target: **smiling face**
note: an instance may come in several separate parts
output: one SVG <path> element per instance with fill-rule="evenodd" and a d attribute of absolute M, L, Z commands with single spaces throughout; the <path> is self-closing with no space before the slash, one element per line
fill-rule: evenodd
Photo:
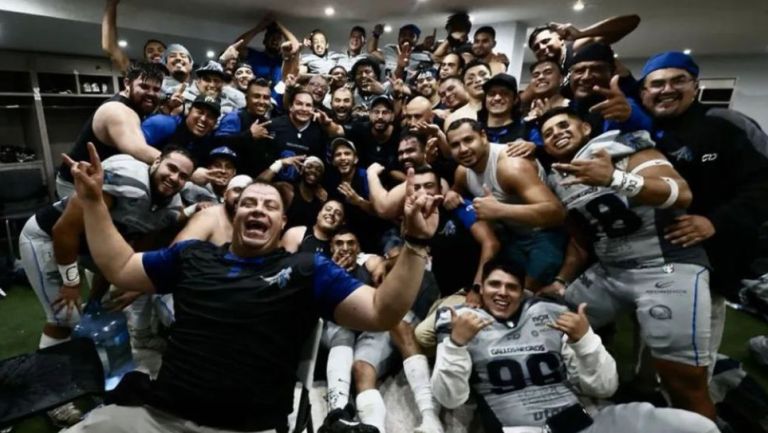
<path fill-rule="evenodd" d="M 234 77 L 235 82 L 238 89 L 244 92 L 246 91 L 248 84 L 254 77 L 252 69 L 247 67 L 240 67 L 235 70 Z"/>
<path fill-rule="evenodd" d="M 531 73 L 531 87 L 536 98 L 549 97 L 559 92 L 560 87 L 562 80 L 562 75 L 559 69 L 554 62 L 546 61 L 535 66 Z"/>
<path fill-rule="evenodd" d="M 144 58 L 147 62 L 158 63 L 162 62 L 162 57 L 165 50 L 165 46 L 161 43 L 157 41 L 150 41 L 145 45 L 144 50 Z"/>
<path fill-rule="evenodd" d="M 369 117 L 373 130 L 377 132 L 384 132 L 393 123 L 394 117 L 394 112 L 386 105 L 382 103 L 372 106 L 369 112 Z"/>
<path fill-rule="evenodd" d="M 466 104 L 469 98 L 469 96 L 462 82 L 458 79 L 452 78 L 442 82 L 439 87 L 439 93 L 442 104 L 452 111 Z"/>
<path fill-rule="evenodd" d="M 564 43 L 558 34 L 550 30 L 545 29 L 539 32 L 534 39 L 533 48 L 534 53 L 537 60 L 552 59 L 559 61 L 562 55 L 562 51 Z"/>
<path fill-rule="evenodd" d="M 420 167 L 426 163 L 426 156 L 423 148 L 416 137 L 410 136 L 400 141 L 398 146 L 397 155 L 398 161 L 403 168 L 406 169 L 413 167 Z"/>
<path fill-rule="evenodd" d="M 205 74 L 199 77 L 194 81 L 200 93 L 203 94 L 214 97 L 220 97 L 224 83 L 224 81 L 222 77 L 216 74 Z"/>
<path fill-rule="evenodd" d="M 556 115 L 546 120 L 541 127 L 544 144 L 546 152 L 559 162 L 569 162 L 576 153 L 589 139 L 591 128 L 588 122 L 585 122 L 571 115 L 565 113 Z"/>
<path fill-rule="evenodd" d="M 316 221 L 316 226 L 321 230 L 327 233 L 330 233 L 335 231 L 341 226 L 344 221 L 344 217 L 345 217 L 343 205 L 339 202 L 334 200 L 330 200 L 324 204 L 317 216 Z"/>
<path fill-rule="evenodd" d="M 692 75 L 683 69 L 673 68 L 666 68 L 652 72 L 645 78 L 641 92 L 642 105 L 655 117 L 662 118 L 669 118 L 676 117 L 686 112 L 691 105 L 696 99 L 698 88 L 698 83 Z"/>
<path fill-rule="evenodd" d="M 447 138 L 452 158 L 461 165 L 468 168 L 472 168 L 483 162 L 488 158 L 489 146 L 485 133 L 476 131 L 472 127 L 469 123 L 464 123 L 457 128 L 448 131 Z"/>
<path fill-rule="evenodd" d="M 172 152 L 156 160 L 150 168 L 150 176 L 153 192 L 164 198 L 171 197 L 180 191 L 191 175 L 194 169 L 194 164 L 187 156 L 179 152 Z"/>
<path fill-rule="evenodd" d="M 202 137 L 209 134 L 215 126 L 219 115 L 209 108 L 200 106 L 192 106 L 185 120 L 185 123 L 190 132 L 197 137 Z"/>
<path fill-rule="evenodd" d="M 485 107 L 490 114 L 498 116 L 505 115 L 511 115 L 512 110 L 517 100 L 517 95 L 505 86 L 499 85 L 492 85 L 485 96 Z"/>
<path fill-rule="evenodd" d="M 328 45 L 327 40 L 324 34 L 319 32 L 315 32 L 311 38 L 311 46 L 312 52 L 316 55 L 321 57 L 325 55 Z"/>
<path fill-rule="evenodd" d="M 363 33 L 359 30 L 351 30 L 348 43 L 348 48 L 350 52 L 355 53 L 359 52 L 362 48 L 364 43 L 365 38 Z"/>
<path fill-rule="evenodd" d="M 246 108 L 249 113 L 255 117 L 260 118 L 264 118 L 271 108 L 271 90 L 267 87 L 254 84 L 249 86 L 246 95 Z"/>
<path fill-rule="evenodd" d="M 322 163 L 312 162 L 305 162 L 303 166 L 302 174 L 302 178 L 305 184 L 311 186 L 318 185 L 322 178 L 324 171 L 324 167 Z"/>
<path fill-rule="evenodd" d="M 190 73 L 192 68 L 192 64 L 191 60 L 187 54 L 179 51 L 171 52 L 167 55 L 165 64 L 171 75 L 179 81 L 183 81 Z"/>
<path fill-rule="evenodd" d="M 233 232 L 232 249 L 234 253 L 242 257 L 251 257 L 266 254 L 276 249 L 280 241 L 280 235 L 285 225 L 286 221 L 282 199 L 277 189 L 273 185 L 262 183 L 253 183 L 242 191 L 233 220 Z"/>
<path fill-rule="evenodd" d="M 466 70 L 463 79 L 464 85 L 469 95 L 474 99 L 481 100 L 484 94 L 483 88 L 483 84 L 491 78 L 491 71 L 484 65 L 476 65 Z"/>
<path fill-rule="evenodd" d="M 299 125 L 304 125 L 312 120 L 314 112 L 314 104 L 313 95 L 303 92 L 295 95 L 293 102 L 289 110 L 289 115 L 294 124 Z"/>
<path fill-rule="evenodd" d="M 612 71 L 609 63 L 602 61 L 585 61 L 574 64 L 570 69 L 570 85 L 575 99 L 583 99 L 591 96 L 595 94 L 594 89 L 595 86 L 602 88 L 608 88 L 609 86 Z"/>
<path fill-rule="evenodd" d="M 355 234 L 350 232 L 335 234 L 330 243 L 330 250 L 333 257 L 337 255 L 341 258 L 353 256 L 356 257 L 360 252 L 360 244 Z"/>
<path fill-rule="evenodd" d="M 508 273 L 501 269 L 495 269 L 484 279 L 480 291 L 483 307 L 495 318 L 501 320 L 507 320 L 517 311 L 521 303 L 523 291 L 522 286 L 516 277 Z"/>
<path fill-rule="evenodd" d="M 147 80 L 141 76 L 127 83 L 128 93 L 128 98 L 130 99 L 132 106 L 136 107 L 142 114 L 149 114 L 155 111 L 159 104 L 159 98 L 161 91 L 161 82 L 154 80 Z"/>
<path fill-rule="evenodd" d="M 430 73 L 422 73 L 417 77 L 416 82 L 416 88 L 418 93 L 426 98 L 430 98 L 437 93 L 437 82 L 434 76 Z"/>
<path fill-rule="evenodd" d="M 345 87 L 344 88 L 340 88 L 335 91 L 331 99 L 331 108 L 337 120 L 346 121 L 351 115 L 353 104 L 353 98 L 352 91 Z"/>
<path fill-rule="evenodd" d="M 314 75 L 309 81 L 307 85 L 307 89 L 312 95 L 313 100 L 317 104 L 321 104 L 323 101 L 328 91 L 328 82 L 323 76 L 319 75 Z"/>
<path fill-rule="evenodd" d="M 235 163 L 231 158 L 222 156 L 217 156 L 208 164 L 207 168 L 221 173 L 221 176 L 217 176 L 210 180 L 214 186 L 225 188 L 236 173 L 236 168 Z"/>
<path fill-rule="evenodd" d="M 345 145 L 338 145 L 333 153 L 332 164 L 339 172 L 343 176 L 348 175 L 355 170 L 358 159 L 356 154 L 352 149 Z"/>

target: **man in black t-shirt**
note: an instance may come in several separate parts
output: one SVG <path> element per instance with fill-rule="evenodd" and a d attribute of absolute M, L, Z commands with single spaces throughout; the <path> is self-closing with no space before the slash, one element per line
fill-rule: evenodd
<path fill-rule="evenodd" d="M 391 99 L 385 96 L 379 96 L 371 102 L 368 122 L 353 124 L 344 134 L 359 147 L 358 155 L 360 160 L 360 165 L 363 169 L 375 162 L 388 167 L 394 163 L 399 135 L 399 129 L 395 123 L 394 105 Z"/>
<path fill-rule="evenodd" d="M 411 188 L 406 202 L 403 235 L 408 240 L 393 268 L 377 289 L 362 284 L 323 256 L 305 253 L 290 255 L 279 248 L 280 234 L 285 222 L 284 205 L 276 187 L 257 181 L 243 190 L 233 221 L 233 243 L 220 247 L 201 241 L 180 242 L 167 249 L 136 254 L 119 234 L 112 223 L 101 192 L 103 174 L 98 156 L 91 145 L 91 163 L 73 163 L 72 171 L 78 195 L 82 199 L 86 231 L 93 257 L 107 279 L 125 290 L 175 292 L 176 319 L 158 378 L 127 399 L 117 400 L 92 412 L 69 432 L 99 431 L 156 432 L 174 430 L 207 431 L 211 428 L 247 431 L 285 431 L 287 414 L 291 412 L 296 369 L 302 347 L 320 315 L 352 329 L 384 330 L 396 325 L 412 305 L 420 286 L 426 262 L 426 249 L 423 245 L 435 232 L 438 217 L 434 210 L 434 199 Z M 124 381 L 120 390 L 129 392 L 130 385 Z"/>

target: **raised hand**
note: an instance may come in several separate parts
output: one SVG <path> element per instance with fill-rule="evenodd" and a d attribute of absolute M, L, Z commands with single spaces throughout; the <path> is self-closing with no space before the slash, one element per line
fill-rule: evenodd
<path fill-rule="evenodd" d="M 568 335 L 569 342 L 574 343 L 579 341 L 588 331 L 590 326 L 586 313 L 587 303 L 583 303 L 579 305 L 576 313 L 568 311 L 564 312 L 553 322 L 548 323 L 548 326 L 561 331 Z"/>
<path fill-rule="evenodd" d="M 283 166 L 293 166 L 296 170 L 301 171 L 303 167 L 304 160 L 306 159 L 306 155 L 296 155 L 281 159 Z"/>
<path fill-rule="evenodd" d="M 331 124 L 332 123 L 332 119 L 322 110 L 315 110 L 314 116 L 314 120 L 320 125 L 323 126 L 327 126 Z"/>
<path fill-rule="evenodd" d="M 367 173 L 372 175 L 379 176 L 385 171 L 385 167 L 379 163 L 375 162 L 374 161 L 367 169 Z"/>
<path fill-rule="evenodd" d="M 479 331 L 493 323 L 493 320 L 479 316 L 479 315 L 469 311 L 458 314 L 453 307 L 449 307 L 451 315 L 452 330 L 450 337 L 454 344 L 461 346 L 466 345 L 475 337 Z"/>
<path fill-rule="evenodd" d="M 349 203 L 356 206 L 362 203 L 364 200 L 352 187 L 348 182 L 343 182 L 338 186 L 337 191 L 344 196 L 345 200 Z"/>
<path fill-rule="evenodd" d="M 406 68 L 410 61 L 410 57 L 413 51 L 413 46 L 408 42 L 404 42 L 402 48 L 399 45 L 397 48 L 398 53 L 397 64 L 399 68 Z"/>
<path fill-rule="evenodd" d="M 187 87 L 187 83 L 181 83 L 168 100 L 166 104 L 169 110 L 172 111 L 176 109 L 185 103 L 183 95 Z"/>
<path fill-rule="evenodd" d="M 607 186 L 611 183 L 614 166 L 610 155 L 605 149 L 601 149 L 593 153 L 591 159 L 580 159 L 574 160 L 570 163 L 556 163 L 552 164 L 552 168 L 563 173 L 572 175 L 559 183 L 564 186 L 576 184 L 581 184 L 593 186 Z"/>
<path fill-rule="evenodd" d="M 272 121 L 259 122 L 257 119 L 250 127 L 250 133 L 254 140 L 257 140 L 265 138 L 271 139 L 275 138 L 270 133 L 267 127 Z"/>
<path fill-rule="evenodd" d="M 406 196 L 404 206 L 403 235 L 423 239 L 428 239 L 432 237 L 436 231 L 439 220 L 439 215 L 438 208 L 443 198 L 441 195 L 429 196 L 423 189 L 416 192 L 414 188 L 414 179 L 415 173 L 413 168 L 409 168 L 407 172 L 406 181 Z"/>
<path fill-rule="evenodd" d="M 344 254 L 337 250 L 333 255 L 332 260 L 340 267 L 344 269 L 348 272 L 350 272 L 355 269 L 356 263 L 356 257 L 350 254 Z"/>
<path fill-rule="evenodd" d="M 487 185 L 483 185 L 484 193 L 483 197 L 477 197 L 474 199 L 472 204 L 479 219 L 490 220 L 498 219 L 501 213 L 500 210 L 501 203 L 496 198 Z"/>
<path fill-rule="evenodd" d="M 415 123 L 410 129 L 413 133 L 414 132 L 425 135 L 429 137 L 435 137 L 439 134 L 440 130 L 439 126 L 433 123 L 428 122 L 421 120 Z"/>
<path fill-rule="evenodd" d="M 71 159 L 68 155 L 64 154 L 62 156 L 64 162 L 70 169 L 75 182 L 75 190 L 81 201 L 94 203 L 102 201 L 103 171 L 100 158 L 93 143 L 88 141 L 87 146 L 90 162 L 82 161 L 77 162 Z"/>
<path fill-rule="evenodd" d="M 404 96 L 410 96 L 411 92 L 409 86 L 407 86 L 403 80 L 399 78 L 395 78 L 394 76 L 389 76 L 388 79 L 392 87 L 392 93 L 396 98 Z"/>
<path fill-rule="evenodd" d="M 549 28 L 560 36 L 564 40 L 569 41 L 573 41 L 582 37 L 582 32 L 580 30 L 570 23 L 562 23 L 550 22 L 548 25 Z"/>
<path fill-rule="evenodd" d="M 239 58 L 241 48 L 244 44 L 244 40 L 240 39 L 233 44 L 227 47 L 219 59 L 220 63 L 225 63 L 230 60 Z"/>
<path fill-rule="evenodd" d="M 463 204 L 463 199 L 461 195 L 455 191 L 451 190 L 446 192 L 443 205 L 445 209 L 450 210 L 456 209 L 458 207 Z"/>
<path fill-rule="evenodd" d="M 594 113 L 599 113 L 604 119 L 622 122 L 628 120 L 631 114 L 632 109 L 626 97 L 619 87 L 619 76 L 615 74 L 612 78 L 608 89 L 597 86 L 593 88 L 594 92 L 603 96 L 607 99 L 589 108 L 589 112 Z"/>
<path fill-rule="evenodd" d="M 435 44 L 436 40 L 436 35 L 437 29 L 433 27 L 433 32 L 432 34 L 425 37 L 421 44 L 421 45 L 424 50 L 431 51 Z"/>

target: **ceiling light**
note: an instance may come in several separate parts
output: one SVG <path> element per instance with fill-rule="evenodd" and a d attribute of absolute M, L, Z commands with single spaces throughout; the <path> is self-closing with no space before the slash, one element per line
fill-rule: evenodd
<path fill-rule="evenodd" d="M 128 47 L 127 46 L 128 44 L 126 40 L 119 40 L 118 42 L 118 46 L 122 48 Z"/>
<path fill-rule="evenodd" d="M 579 11 L 583 10 L 585 6 L 582 0 L 577 0 L 575 4 L 573 6 L 573 10 L 575 11 Z"/>
<path fill-rule="evenodd" d="M 206 57 L 210 59 L 214 58 L 215 54 L 216 53 L 212 50 L 208 50 L 206 53 Z"/>
<path fill-rule="evenodd" d="M 619 54 L 618 53 L 614 53 L 614 56 L 612 57 L 617 58 L 619 57 Z"/>
<path fill-rule="evenodd" d="M 326 16 L 332 16 L 335 14 L 335 10 L 333 7 L 329 6 L 325 8 L 324 12 Z"/>
<path fill-rule="evenodd" d="M 385 25 L 384 28 L 384 32 L 388 33 L 392 32 L 392 26 L 390 25 Z"/>
<path fill-rule="evenodd" d="M 687 55 L 690 55 L 692 52 L 692 50 L 688 48 L 687 48 L 683 50 L 683 53 Z"/>

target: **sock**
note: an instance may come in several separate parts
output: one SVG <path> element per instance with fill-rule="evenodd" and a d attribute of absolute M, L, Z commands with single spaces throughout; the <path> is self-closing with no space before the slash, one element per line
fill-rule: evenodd
<path fill-rule="evenodd" d="M 403 361 L 404 372 L 411 389 L 414 395 L 415 402 L 425 421 L 435 421 L 438 420 L 437 406 L 434 401 L 431 389 L 430 374 L 426 356 L 421 354 L 410 356 Z M 429 420 L 426 418 L 433 418 Z"/>
<path fill-rule="evenodd" d="M 40 338 L 39 345 L 39 349 L 42 349 L 60 344 L 70 340 L 70 338 L 60 339 L 54 338 L 42 333 Z"/>
<path fill-rule="evenodd" d="M 358 416 L 361 422 L 367 424 L 372 425 L 379 429 L 379 433 L 386 433 L 385 428 L 386 408 L 382 397 L 380 393 L 377 389 L 370 389 L 362 392 L 357 395 L 356 402 L 358 412 Z"/>
<path fill-rule="evenodd" d="M 326 373 L 328 386 L 327 390 L 327 395 L 329 407 L 329 411 L 336 409 L 343 409 L 349 401 L 349 396 L 351 380 L 351 370 L 353 362 L 353 351 L 352 347 L 346 346 L 335 346 L 330 349 L 328 357 Z"/>

